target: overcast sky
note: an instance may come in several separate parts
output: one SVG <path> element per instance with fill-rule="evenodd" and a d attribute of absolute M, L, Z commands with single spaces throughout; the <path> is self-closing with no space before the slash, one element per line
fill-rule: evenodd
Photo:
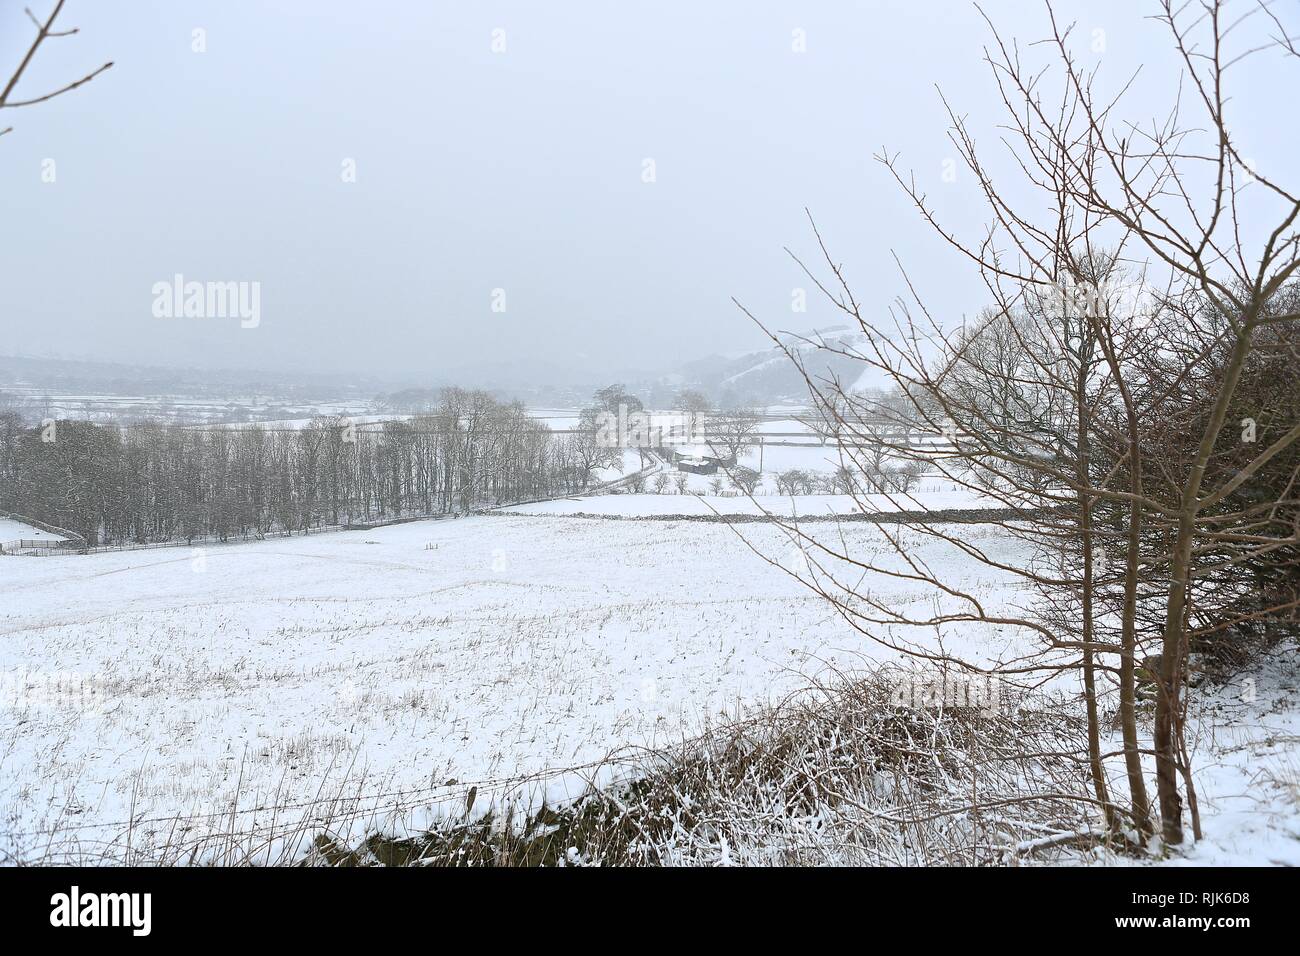
<path fill-rule="evenodd" d="M 791 289 L 804 283 L 781 247 L 812 251 L 802 207 L 810 206 L 868 309 L 881 310 L 903 290 L 890 250 L 905 260 L 936 312 L 953 317 L 984 305 L 978 276 L 929 232 L 871 155 L 883 146 L 900 151 L 955 229 L 974 235 L 987 217 L 968 174 L 945 183 L 946 125 L 938 84 L 991 146 L 997 139 L 992 80 L 980 57 L 989 33 L 972 5 L 958 2 L 517 2 L 124 2 L 69 0 L 60 23 L 81 33 L 46 43 L 19 90 L 36 96 L 112 58 L 117 65 L 88 85 L 50 103 L 0 113 L 14 131 L 0 139 L 0 352 L 164 364 L 425 374 L 493 362 L 653 369 L 762 342 L 729 300 L 734 295 L 775 326 L 799 330 L 834 320 L 824 308 L 792 314 Z M 1153 2 L 1058 3 L 1061 19 L 1078 21 L 1077 56 L 1116 86 L 1144 63 L 1126 114 L 1139 121 L 1165 111 L 1176 74 L 1163 27 L 1146 19 Z M 260 282 L 260 322 L 247 329 L 236 319 L 163 319 L 153 315 L 154 285 L 179 273 L 187 280 Z M 1282 121 L 1266 119 L 1280 95 L 1244 73 L 1238 127 L 1249 153 L 1295 182 L 1294 96 Z M 989 16 L 1022 40 L 1040 39 L 1047 26 L 1041 2 L 990 2 Z M 9 76 L 32 31 L 18 1 L 0 5 L 0 73 Z M 505 312 L 492 309 L 497 289 L 504 290 Z M 207 50 L 194 52 L 198 28 Z M 52 0 L 32 0 L 41 15 Z"/>

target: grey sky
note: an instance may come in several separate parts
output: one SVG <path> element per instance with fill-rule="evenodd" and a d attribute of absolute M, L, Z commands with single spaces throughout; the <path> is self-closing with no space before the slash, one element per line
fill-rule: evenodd
<path fill-rule="evenodd" d="M 791 316 L 791 288 L 803 283 L 781 246 L 812 251 L 802 208 L 811 207 L 868 307 L 882 309 L 903 287 L 888 252 L 897 250 L 941 314 L 959 315 L 983 304 L 978 277 L 929 232 L 871 156 L 883 145 L 901 151 L 954 227 L 972 235 L 987 218 L 968 175 L 943 183 L 947 123 L 934 86 L 939 83 L 992 147 L 996 140 L 992 81 L 980 58 L 988 33 L 971 4 L 946 2 L 708 3 L 122 2 L 69 0 L 62 21 L 82 34 L 46 43 L 21 89 L 38 94 L 112 58 L 116 66 L 86 87 L 48 104 L 4 113 L 15 129 L 0 142 L 0 352 L 169 364 L 430 374 L 491 361 L 646 368 L 762 343 L 728 299 L 734 294 L 777 327 L 801 329 L 834 320 L 824 308 Z M 1140 121 L 1166 108 L 1174 74 L 1166 37 L 1150 3 L 1061 3 L 1060 17 L 1078 22 L 1077 54 L 1115 84 L 1144 62 L 1127 114 Z M 151 314 L 151 286 L 178 273 L 195 280 L 260 281 L 261 325 L 242 330 L 237 320 L 161 320 Z M 1294 123 L 1264 120 L 1279 94 L 1265 92 L 1259 71 L 1243 74 L 1238 131 L 1257 160 L 1295 183 Z M 992 2 L 986 8 L 1006 32 L 1033 41 L 1046 31 L 1041 2 Z M 0 6 L 0 64 L 6 77 L 29 41 L 30 27 L 17 1 Z M 506 313 L 490 311 L 494 288 L 506 290 Z M 191 51 L 193 29 L 206 30 L 206 53 Z M 342 182 L 343 160 L 356 160 L 357 182 Z M 807 53 L 792 51 L 794 29 L 806 30 Z M 492 53 L 493 29 L 505 30 L 506 51 Z M 41 182 L 46 158 L 55 159 L 56 182 Z M 646 158 L 655 160 L 656 183 L 641 181 Z M 1105 30 L 1105 53 L 1092 51 L 1093 30 Z"/>

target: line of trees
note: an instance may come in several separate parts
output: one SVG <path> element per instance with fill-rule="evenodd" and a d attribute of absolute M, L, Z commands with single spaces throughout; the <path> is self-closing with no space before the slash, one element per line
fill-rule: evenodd
<path fill-rule="evenodd" d="M 450 388 L 429 413 L 369 427 L 340 418 L 318 418 L 301 429 L 246 427 L 187 428 L 166 423 L 119 427 L 72 420 L 48 421 L 31 428 L 13 413 L 0 414 L 0 509 L 73 530 L 92 545 L 240 537 L 420 514 L 440 514 L 585 490 L 604 460 L 589 433 L 556 434 L 528 414 L 521 403 L 502 403 L 485 392 Z"/>

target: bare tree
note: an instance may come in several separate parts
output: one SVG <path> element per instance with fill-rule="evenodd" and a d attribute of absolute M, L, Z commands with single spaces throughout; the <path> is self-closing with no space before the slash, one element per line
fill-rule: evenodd
<path fill-rule="evenodd" d="M 58 96 L 71 91 L 89 82 L 113 65 L 112 60 L 76 80 L 52 91 L 40 95 L 19 99 L 14 98 L 15 88 L 35 56 L 37 51 L 46 39 L 72 36 L 80 31 L 76 28 L 56 31 L 52 28 L 63 7 L 65 0 L 57 0 L 53 10 L 43 23 L 28 8 L 24 8 L 25 13 L 36 29 L 36 35 L 23 58 L 0 93 L 0 109 L 28 106 L 48 101 Z M 13 131 L 10 126 L 0 129 L 0 136 Z"/>
<path fill-rule="evenodd" d="M 754 445 L 756 432 L 761 420 L 757 412 L 753 408 L 742 407 L 719 412 L 710 417 L 706 426 L 708 443 L 715 453 L 721 452 L 728 463 L 734 465 Z"/>
<path fill-rule="evenodd" d="M 694 436 L 698 434 L 703 422 L 703 418 L 712 408 L 712 404 L 706 395 L 695 389 L 685 389 L 678 395 L 678 405 L 687 418 L 687 426 L 688 436 Z"/>
<path fill-rule="evenodd" d="M 1274 401 L 1268 441 L 1246 445 L 1231 419 L 1259 343 L 1297 325 L 1300 314 L 1284 292 L 1300 268 L 1300 199 L 1241 157 L 1226 114 L 1233 67 L 1267 50 L 1296 54 L 1285 34 L 1252 41 L 1242 23 L 1274 17 L 1263 3 L 1227 20 L 1223 0 L 1178 5 L 1162 0 L 1159 16 L 1184 67 L 1194 118 L 1180 99 L 1164 118 L 1144 125 L 1119 119 L 1120 96 L 1103 100 L 1069 51 L 1070 31 L 1046 4 L 1051 36 L 1029 49 L 1004 40 L 996 28 L 986 57 L 1006 112 L 1013 166 L 1025 182 L 1013 186 L 992 174 L 964 117 L 947 103 L 951 141 L 988 207 L 989 227 L 970 241 L 943 226 L 916 179 L 887 151 L 877 157 L 940 238 L 980 273 L 992 304 L 976 321 L 956 331 L 933 317 L 904 270 L 910 297 L 894 303 L 886 323 L 868 318 L 814 225 L 825 274 L 799 264 L 833 305 L 851 318 L 872 343 L 863 360 L 884 372 L 908 407 L 906 412 L 804 373 L 816 411 L 827 417 L 850 465 L 863 472 L 870 467 L 864 422 L 888 418 L 944 441 L 886 439 L 891 457 L 912 461 L 1000 504 L 1005 534 L 1027 541 L 1034 557 L 1026 567 L 1002 561 L 935 521 L 921 520 L 907 526 L 1020 579 L 1040 598 L 1032 613 L 993 613 L 908 556 L 900 536 L 887 534 L 906 571 L 857 557 L 841 541 L 819 541 L 794 522 L 784 528 L 814 558 L 804 579 L 865 635 L 916 656 L 968 669 L 970 663 L 890 638 L 897 625 L 928 627 L 979 620 L 1014 627 L 1036 637 L 1040 650 L 997 669 L 1033 681 L 1046 672 L 1079 674 L 1088 718 L 1087 764 L 1096 804 L 1111 832 L 1152 833 L 1136 714 L 1135 663 L 1150 644 L 1159 649 L 1153 748 L 1161 833 L 1168 845 L 1183 840 L 1181 779 L 1198 837 L 1199 821 L 1182 726 L 1190 639 L 1210 626 L 1236 620 L 1217 585 L 1268 564 L 1270 595 L 1257 594 L 1252 616 L 1277 612 L 1295 600 L 1272 561 L 1294 555 L 1300 536 L 1294 495 L 1299 396 Z M 927 582 L 959 602 L 959 610 L 917 620 L 876 600 L 834 570 L 845 565 Z M 1114 798 L 1101 744 L 1103 680 L 1117 684 L 1128 801 Z M 925 511 L 924 502 L 909 496 L 891 503 Z M 1252 218 L 1240 213 L 1239 196 L 1252 195 Z M 1027 51 L 1046 51 L 1050 63 L 1029 63 Z M 804 358 L 787 347 L 786 354 L 803 370 Z"/>
<path fill-rule="evenodd" d="M 744 494 L 752 497 L 758 488 L 762 477 L 760 473 L 753 469 L 745 466 L 736 466 L 727 470 L 728 478 L 735 487 Z"/>
<path fill-rule="evenodd" d="M 777 474 L 775 479 L 778 490 L 782 495 L 793 496 L 812 494 L 813 484 L 812 476 L 800 469 L 788 469 Z"/>

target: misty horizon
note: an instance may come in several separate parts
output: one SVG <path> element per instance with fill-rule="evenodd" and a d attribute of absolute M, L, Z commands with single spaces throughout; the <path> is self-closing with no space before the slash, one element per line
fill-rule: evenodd
<path fill-rule="evenodd" d="M 115 65 L 74 96 L 15 113 L 0 156 L 0 216 L 28 224 L 0 246 L 0 353 L 187 368 L 325 372 L 423 381 L 473 375 L 482 368 L 531 369 L 554 379 L 658 374 L 693 359 L 765 348 L 767 339 L 731 301 L 733 295 L 771 329 L 801 332 L 844 320 L 814 293 L 798 313 L 791 299 L 807 282 L 785 251 L 816 253 L 805 206 L 863 293 L 862 306 L 877 320 L 907 288 L 893 255 L 918 279 L 933 313 L 955 322 L 985 306 L 988 293 L 932 235 L 873 153 L 897 150 L 940 211 L 969 236 L 986 214 L 946 135 L 949 122 L 936 86 L 989 137 L 993 81 L 971 37 L 987 42 L 990 31 L 973 6 L 919 7 L 899 2 L 819 11 L 780 3 L 619 13 L 572 5 L 543 11 L 512 3 L 479 10 L 329 3 L 275 7 L 81 4 L 75 11 L 81 32 L 44 51 L 21 86 L 38 90 L 111 59 Z M 1172 81 L 1170 52 L 1147 49 L 1161 29 L 1127 4 L 1062 4 L 1061 20 L 1076 20 L 1075 51 L 1115 90 L 1143 63 L 1127 114 L 1147 121 Z M 261 313 L 255 328 L 224 318 L 160 319 L 151 310 L 154 286 L 179 274 L 198 282 L 259 284 Z M 1244 111 L 1238 119 L 1261 166 L 1295 166 L 1283 130 Z M 1041 3 L 991 6 L 992 20 L 1040 32 L 1048 25 Z M 0 37 L 0 56 L 15 60 L 23 37 Z"/>

